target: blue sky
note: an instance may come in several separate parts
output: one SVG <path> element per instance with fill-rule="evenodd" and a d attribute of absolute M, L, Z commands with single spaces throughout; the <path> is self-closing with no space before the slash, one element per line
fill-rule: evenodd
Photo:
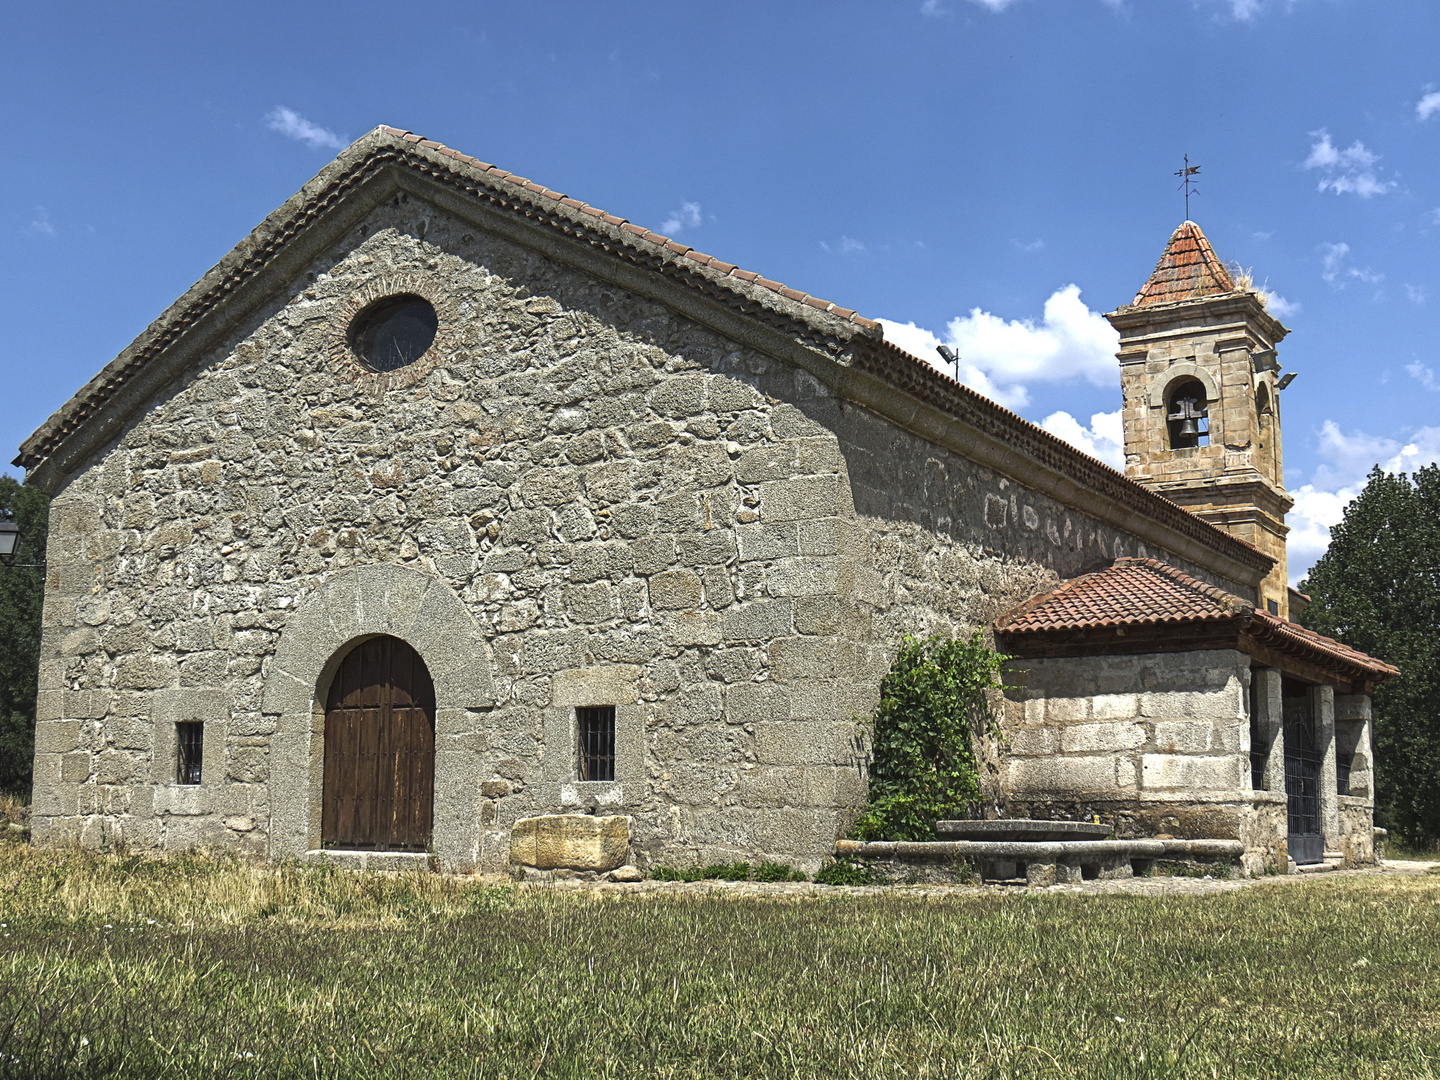
<path fill-rule="evenodd" d="M 1251 269 L 1292 331 L 1279 356 L 1299 376 L 1283 398 L 1287 483 L 1297 497 L 1291 559 L 1297 574 L 1324 548 L 1325 528 L 1374 462 L 1407 468 L 1440 457 L 1440 357 L 1433 330 L 1440 300 L 1440 8 L 1433 0 L 923 0 L 813 3 L 290 3 L 11 4 L 0 57 L 8 146 L 0 176 L 0 370 L 8 400 L 0 420 L 4 456 L 346 142 L 381 122 L 409 128 L 763 274 L 892 323 L 890 336 L 919 350 L 940 339 L 960 344 L 969 383 L 1100 455 L 1113 457 L 1120 388 L 1102 313 L 1130 301 L 1185 212 L 1172 174 L 1186 154 L 1203 169 L 1191 210 L 1223 259 Z"/>

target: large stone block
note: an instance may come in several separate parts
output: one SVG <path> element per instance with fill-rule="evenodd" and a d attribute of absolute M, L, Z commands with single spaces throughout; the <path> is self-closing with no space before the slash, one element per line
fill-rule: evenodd
<path fill-rule="evenodd" d="M 781 680 L 822 679 L 835 676 L 839 649 L 838 643 L 829 638 L 809 637 L 780 638 L 771 642 L 769 650 L 772 677 Z"/>
<path fill-rule="evenodd" d="M 1157 749 L 1168 754 L 1205 754 L 1218 750 L 1238 750 L 1238 746 L 1227 746 L 1216 724 L 1208 720 L 1168 720 L 1154 723 L 1154 742 Z"/>
<path fill-rule="evenodd" d="M 767 482 L 761 485 L 761 513 L 763 522 L 806 521 L 834 517 L 843 512 L 841 482 L 837 475 L 804 477 Z"/>
<path fill-rule="evenodd" d="M 1026 727 L 1016 729 L 1008 733 L 1006 740 L 1009 751 L 1013 754 L 1021 756 L 1053 755 L 1058 749 L 1060 738 L 1060 729 L 1045 727 Z"/>
<path fill-rule="evenodd" d="M 649 581 L 651 605 L 658 609 L 682 609 L 700 605 L 702 593 L 701 581 L 695 573 L 687 569 L 677 569 L 655 574 Z"/>
<path fill-rule="evenodd" d="M 835 561 L 829 558 L 811 556 L 779 559 L 766 569 L 766 583 L 770 594 L 777 597 L 834 595 L 837 589 L 837 567 Z"/>
<path fill-rule="evenodd" d="M 794 631 L 794 603 L 789 600 L 760 600 L 738 604 L 726 610 L 723 625 L 724 638 L 728 641 L 764 641 L 791 635 Z"/>
<path fill-rule="evenodd" d="M 1138 723 L 1110 723 L 1077 724 L 1061 729 L 1061 748 L 1066 753 L 1085 753 L 1133 749 L 1146 742 L 1145 728 Z"/>
<path fill-rule="evenodd" d="M 1062 758 L 1030 758 L 1012 759 L 1009 764 L 1009 787 L 1011 791 L 1021 792 L 1069 793 L 1076 792 L 1112 792 L 1116 785 L 1116 758 L 1108 756 Z"/>
<path fill-rule="evenodd" d="M 521 819 L 512 826 L 510 842 L 510 860 L 512 864 L 546 870 L 567 869 L 601 872 L 611 870 L 625 863 L 629 851 L 630 817 L 617 815 L 601 817 L 579 814 L 539 816 Z"/>
<path fill-rule="evenodd" d="M 1208 757 L 1163 754 L 1147 754 L 1142 757 L 1141 783 L 1146 790 L 1235 790 L 1241 787 L 1242 758 L 1238 756 Z M 1242 762 L 1248 769 L 1248 761 Z"/>
<path fill-rule="evenodd" d="M 641 669 L 636 665 L 614 664 L 557 672 L 551 680 L 552 704 L 565 707 L 630 704 L 639 700 L 639 682 Z"/>

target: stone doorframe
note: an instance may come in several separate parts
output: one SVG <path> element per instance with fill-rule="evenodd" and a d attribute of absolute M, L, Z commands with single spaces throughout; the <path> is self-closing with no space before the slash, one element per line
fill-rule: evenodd
<path fill-rule="evenodd" d="M 474 621 L 453 590 L 436 577 L 394 563 L 345 568 L 330 575 L 302 600 L 285 625 L 265 679 L 262 712 L 277 719 L 270 754 L 270 858 L 301 858 L 320 847 L 325 702 L 329 686 L 342 658 L 357 641 L 378 634 L 390 634 L 410 644 L 422 657 L 434 682 L 436 701 L 434 852 L 447 869 L 474 865 L 479 847 L 478 788 L 481 759 L 477 744 L 494 701 L 491 652 Z"/>

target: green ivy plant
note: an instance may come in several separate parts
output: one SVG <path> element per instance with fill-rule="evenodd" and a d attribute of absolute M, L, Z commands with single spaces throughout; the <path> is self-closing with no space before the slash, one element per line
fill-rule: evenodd
<path fill-rule="evenodd" d="M 1002 687 L 1001 670 L 1008 658 L 986 646 L 978 632 L 968 640 L 905 637 L 893 665 L 881 683 L 879 704 L 868 722 L 873 729 L 869 800 L 852 833 L 859 840 L 933 840 L 936 820 L 969 816 L 981 797 L 974 745 L 975 736 L 999 731 L 989 703 L 989 692 Z"/>

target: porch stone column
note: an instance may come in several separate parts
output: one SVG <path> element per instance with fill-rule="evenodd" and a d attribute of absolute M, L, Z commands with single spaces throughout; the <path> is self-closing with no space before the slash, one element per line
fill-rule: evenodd
<path fill-rule="evenodd" d="M 1320 785 L 1320 819 L 1326 850 L 1337 850 L 1340 837 L 1336 761 L 1334 690 L 1332 685 L 1320 685 L 1313 690 L 1313 699 L 1318 748 L 1321 754 Z"/>
<path fill-rule="evenodd" d="M 1267 739 L 1269 747 L 1264 776 L 1266 790 L 1283 795 L 1285 791 L 1285 737 L 1284 733 L 1281 670 L 1274 668 L 1257 668 L 1251 674 L 1259 681 L 1256 694 L 1259 716 L 1259 728 Z"/>
<path fill-rule="evenodd" d="M 1350 795 L 1374 800 L 1373 756 L 1372 741 L 1372 698 L 1367 694 L 1335 696 L 1335 718 L 1337 730 L 1337 744 L 1341 750 L 1350 749 L 1351 753 Z"/>

